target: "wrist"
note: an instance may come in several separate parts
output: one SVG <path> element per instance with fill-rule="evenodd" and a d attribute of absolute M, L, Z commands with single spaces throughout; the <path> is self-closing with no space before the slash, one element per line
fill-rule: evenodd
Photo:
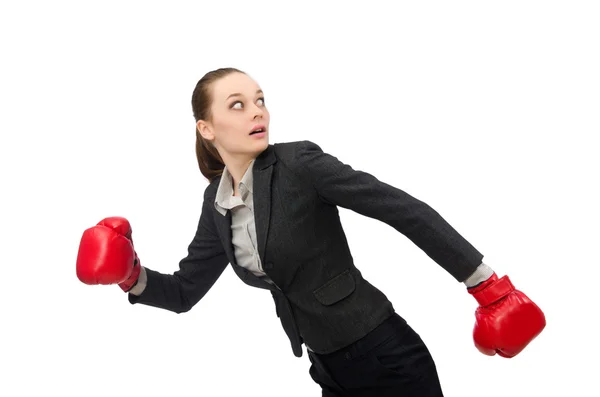
<path fill-rule="evenodd" d="M 490 277 L 494 274 L 494 270 L 486 264 L 482 262 L 470 276 L 463 282 L 467 288 L 473 288 L 486 281 L 490 279 Z"/>
<path fill-rule="evenodd" d="M 145 268 L 141 266 L 139 267 L 141 267 L 139 276 L 137 282 L 128 292 L 133 295 L 137 296 L 141 295 L 146 288 L 147 284 L 147 273 Z"/>
<path fill-rule="evenodd" d="M 131 273 L 129 277 L 124 281 L 118 284 L 121 289 L 125 292 L 129 292 L 133 288 L 135 287 L 139 279 L 141 271 L 141 265 L 139 259 L 135 253 L 134 265 Z"/>

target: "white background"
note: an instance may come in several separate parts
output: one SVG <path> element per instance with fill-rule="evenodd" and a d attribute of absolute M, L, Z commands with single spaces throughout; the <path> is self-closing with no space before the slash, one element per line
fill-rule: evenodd
<path fill-rule="evenodd" d="M 453 278 L 402 235 L 379 221 L 340 210 L 356 264 L 367 280 L 382 290 L 421 336 L 433 354 L 446 396 L 598 395 L 597 295 L 599 234 L 598 145 L 600 98 L 600 14 L 594 1 L 310 2 L 131 2 L 6 1 L 0 7 L 0 129 L 1 193 L 0 396 L 60 395 L 110 396 L 319 396 L 321 391 L 308 375 L 308 357 L 296 358 L 278 319 L 269 292 L 243 285 L 229 266 L 213 288 L 192 311 L 180 315 L 147 306 L 131 305 L 118 286 L 86 286 L 75 277 L 75 262 L 81 232 L 106 216 L 121 215 L 132 221 L 137 252 L 145 266 L 168 274 L 176 270 L 195 231 L 206 183 L 197 168 L 190 98 L 195 84 L 209 70 L 232 65 L 248 72 L 263 87 L 271 114 L 271 143 L 309 139 L 356 169 L 362 169 L 428 203 L 485 255 L 485 261 L 539 304 L 547 315 L 548 327 L 522 354 L 511 360 L 484 356 L 474 348 L 471 335 L 476 303 Z"/>

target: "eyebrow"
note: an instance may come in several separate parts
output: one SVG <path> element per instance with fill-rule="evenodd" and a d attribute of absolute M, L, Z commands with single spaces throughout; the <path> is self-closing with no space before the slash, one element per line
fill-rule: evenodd
<path fill-rule="evenodd" d="M 227 100 L 232 97 L 235 96 L 240 96 L 243 94 L 239 93 L 234 93 L 230 95 L 225 99 Z M 260 89 L 258 90 L 257 90 L 256 94 L 262 93 L 264 92 Z"/>

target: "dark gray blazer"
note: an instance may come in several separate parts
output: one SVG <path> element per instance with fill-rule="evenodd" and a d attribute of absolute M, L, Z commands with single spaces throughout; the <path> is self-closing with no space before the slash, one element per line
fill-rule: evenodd
<path fill-rule="evenodd" d="M 175 274 L 164 274 L 147 269 L 147 286 L 140 296 L 129 294 L 129 301 L 157 307 L 179 313 L 188 311 L 209 291 L 229 263 L 243 282 L 251 286 L 270 290 L 275 302 L 276 312 L 291 343 L 294 355 L 302 357 L 301 343 L 305 343 L 317 353 L 329 353 L 348 345 L 366 335 L 395 311 L 384 294 L 364 279 L 354 264 L 338 213 L 339 206 L 386 223 L 407 237 L 458 281 L 463 282 L 481 264 L 483 256 L 428 205 L 364 172 L 354 170 L 310 141 L 272 144 L 256 158 L 253 169 L 254 214 L 260 257 L 264 270 L 277 286 L 273 286 L 236 264 L 231 237 L 231 212 L 224 217 L 213 207 L 220 177 L 213 181 L 205 190 L 203 207 L 196 233 Z"/>

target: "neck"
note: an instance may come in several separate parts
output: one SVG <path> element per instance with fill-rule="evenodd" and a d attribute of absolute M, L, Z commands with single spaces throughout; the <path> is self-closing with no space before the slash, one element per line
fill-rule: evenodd
<path fill-rule="evenodd" d="M 232 177 L 233 181 L 234 192 L 237 193 L 238 186 L 242 178 L 247 171 L 250 164 L 255 158 L 251 157 L 249 158 L 242 158 L 244 159 L 237 158 L 223 159 L 228 170 Z"/>

